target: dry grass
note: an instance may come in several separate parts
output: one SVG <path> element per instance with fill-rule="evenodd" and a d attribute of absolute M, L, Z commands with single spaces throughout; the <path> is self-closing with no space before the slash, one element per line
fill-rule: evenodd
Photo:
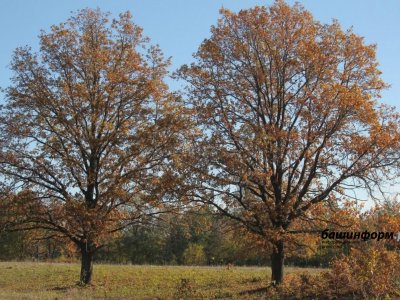
<path fill-rule="evenodd" d="M 270 276 L 269 268 L 255 267 L 235 267 L 228 269 L 224 267 L 145 266 L 115 265 L 95 265 L 93 282 L 91 286 L 82 288 L 77 285 L 77 281 L 79 274 L 79 264 L 12 262 L 0 262 L 0 299 L 95 299 L 227 299 L 248 299 L 261 298 L 263 294 L 262 290 L 268 283 Z M 285 272 L 290 273 L 306 270 L 297 268 L 287 268 Z M 319 269 L 307 269 L 313 272 L 319 272 Z M 247 292 L 260 290 L 247 296 Z"/>

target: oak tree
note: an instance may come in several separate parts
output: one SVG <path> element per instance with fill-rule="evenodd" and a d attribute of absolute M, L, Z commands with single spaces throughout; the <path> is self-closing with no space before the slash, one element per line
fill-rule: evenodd
<path fill-rule="evenodd" d="M 9 223 L 16 229 L 24 230 L 40 228 L 58 238 L 66 238 L 74 242 L 81 254 L 81 268 L 80 283 L 89 284 L 92 277 L 92 261 L 94 253 L 125 227 L 138 222 L 143 222 L 152 216 L 172 209 L 172 200 L 176 198 L 173 187 L 176 180 L 172 167 L 177 158 L 185 125 L 183 108 L 178 97 L 170 92 L 164 82 L 170 60 L 164 58 L 158 46 L 150 46 L 148 38 L 143 36 L 141 28 L 133 23 L 129 12 L 123 13 L 117 19 L 109 20 L 108 15 L 99 10 L 85 9 L 79 11 L 65 22 L 51 28 L 50 32 L 40 33 L 40 50 L 36 53 L 28 47 L 16 49 L 11 65 L 13 72 L 12 85 L 6 89 L 6 103 L 1 112 L 1 128 L 0 171 L 5 183 L 13 189 L 13 196 L 8 198 Z"/>
<path fill-rule="evenodd" d="M 310 208 L 322 201 L 337 202 L 348 190 L 366 188 L 371 191 L 386 177 L 390 175 L 390 167 L 399 159 L 399 118 L 392 108 L 379 104 L 380 93 L 386 86 L 380 77 L 374 45 L 367 45 L 362 38 L 350 30 L 343 31 L 336 20 L 325 26 L 314 19 L 301 5 L 288 6 L 284 1 L 277 1 L 269 7 L 257 7 L 236 13 L 223 9 L 217 25 L 211 28 L 211 36 L 203 41 L 196 54 L 194 63 L 182 67 L 178 73 L 179 77 L 187 82 L 187 93 L 200 133 L 192 139 L 192 147 L 187 159 L 187 171 L 193 174 L 186 183 L 192 189 L 191 200 L 213 205 L 222 213 L 236 220 L 251 232 L 263 238 L 271 247 L 272 282 L 282 282 L 286 238 L 295 219 L 306 216 Z"/>

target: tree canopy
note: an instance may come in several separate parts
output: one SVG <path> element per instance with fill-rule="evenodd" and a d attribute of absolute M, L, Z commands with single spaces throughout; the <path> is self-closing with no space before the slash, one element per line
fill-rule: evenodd
<path fill-rule="evenodd" d="M 248 9 L 235 13 L 223 8 L 217 25 L 211 28 L 211 36 L 203 41 L 195 55 L 195 62 L 180 69 L 179 76 L 187 82 L 187 93 L 198 127 L 202 133 L 193 138 L 187 168 L 194 175 L 186 183 L 191 187 L 193 200 L 213 205 L 222 213 L 234 219 L 269 243 L 272 248 L 272 280 L 278 283 L 282 281 L 285 236 L 294 220 L 305 215 L 310 208 L 322 201 L 335 202 L 346 196 L 348 189 L 364 188 L 371 191 L 390 175 L 390 169 L 399 159 L 399 116 L 392 108 L 379 104 L 380 93 L 386 86 L 380 76 L 375 54 L 375 46 L 365 44 L 362 38 L 350 30 L 343 31 L 337 21 L 327 25 L 319 23 L 299 4 L 290 6 L 282 1 L 277 1 L 271 6 Z"/>
<path fill-rule="evenodd" d="M 279 284 L 283 278 L 283 265 L 288 242 L 297 241 L 288 235 L 326 221 L 317 216 L 326 217 L 337 223 L 353 217 L 354 209 L 346 200 L 349 191 L 365 188 L 373 197 L 373 191 L 379 190 L 383 181 L 391 178 L 400 158 L 400 116 L 393 108 L 380 103 L 381 92 L 388 86 L 382 80 L 376 57 L 376 46 L 368 44 L 351 30 L 343 30 L 337 21 L 323 25 L 299 4 L 292 6 L 278 0 L 268 8 L 258 6 L 235 13 L 221 8 L 221 17 L 196 52 L 192 64 L 182 66 L 176 74 L 186 85 L 186 94 L 171 93 L 165 82 L 169 64 L 158 46 L 153 46 L 127 12 L 112 20 L 98 9 L 80 9 L 69 20 L 39 34 L 40 48 L 36 52 L 27 46 L 16 49 L 11 64 L 13 74 L 11 85 L 5 90 L 6 104 L 0 108 L 0 209 L 0 230 L 36 230 L 35 234 L 72 242 L 81 254 L 81 284 L 91 282 L 93 255 L 128 226 L 143 223 L 155 216 L 181 208 L 184 214 L 192 211 L 192 202 L 208 213 L 206 218 L 190 219 L 192 239 L 185 239 L 183 227 L 172 225 L 169 239 L 165 239 L 167 260 L 192 264 L 210 261 L 213 246 L 207 240 L 220 240 L 221 231 L 209 236 L 197 233 L 197 220 L 211 228 L 225 222 L 224 218 L 212 223 L 208 217 L 215 210 L 242 225 L 235 232 L 249 231 L 242 238 L 254 237 L 271 255 L 272 281 Z M 141 227 L 136 227 L 140 233 L 129 241 L 136 241 L 147 234 Z M 344 208 L 337 215 L 329 208 Z M 165 219 L 178 219 L 174 214 Z"/>
<path fill-rule="evenodd" d="M 40 50 L 36 54 L 28 47 L 16 49 L 11 65 L 14 74 L 11 86 L 6 89 L 6 104 L 1 111 L 0 128 L 1 134 L 0 171 L 8 185 L 13 187 L 14 196 L 8 197 L 12 226 L 19 229 L 43 228 L 57 236 L 71 239 L 82 252 L 82 265 L 81 282 L 85 284 L 91 282 L 91 256 L 120 230 L 133 223 L 145 221 L 148 217 L 171 209 L 171 200 L 177 198 L 173 186 L 176 179 L 172 167 L 180 147 L 184 127 L 184 110 L 177 96 L 169 92 L 164 80 L 169 62 L 163 56 L 158 47 L 149 45 L 149 40 L 143 36 L 142 29 L 133 23 L 129 12 L 110 22 L 107 15 L 98 10 L 85 9 L 79 11 L 67 21 L 51 28 L 49 33 L 40 33 Z"/>

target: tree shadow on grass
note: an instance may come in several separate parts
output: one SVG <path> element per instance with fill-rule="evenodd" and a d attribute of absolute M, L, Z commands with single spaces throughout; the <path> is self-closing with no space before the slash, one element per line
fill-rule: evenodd
<path fill-rule="evenodd" d="M 50 288 L 47 290 L 53 291 L 57 291 L 66 292 L 71 290 L 76 289 L 87 287 L 92 287 L 92 285 L 89 285 L 83 286 L 78 282 L 74 284 L 61 285 Z"/>
<path fill-rule="evenodd" d="M 240 296 L 253 295 L 260 294 L 264 294 L 268 291 L 269 287 L 269 286 L 265 287 L 259 288 L 256 289 L 246 290 L 239 293 Z"/>

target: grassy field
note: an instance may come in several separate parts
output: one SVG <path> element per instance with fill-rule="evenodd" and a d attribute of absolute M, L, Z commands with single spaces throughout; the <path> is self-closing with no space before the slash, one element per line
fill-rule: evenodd
<path fill-rule="evenodd" d="M 79 274 L 79 264 L 12 262 L 0 262 L 0 299 L 131 299 L 262 299 L 262 292 L 256 292 L 266 286 L 270 277 L 269 268 L 253 267 L 202 267 L 161 266 L 102 265 L 94 265 L 94 271 L 93 284 L 88 287 L 78 287 L 77 282 Z M 287 268 L 286 273 L 304 271 L 306 269 L 293 268 Z M 319 272 L 319 269 L 307 269 L 308 271 Z"/>

